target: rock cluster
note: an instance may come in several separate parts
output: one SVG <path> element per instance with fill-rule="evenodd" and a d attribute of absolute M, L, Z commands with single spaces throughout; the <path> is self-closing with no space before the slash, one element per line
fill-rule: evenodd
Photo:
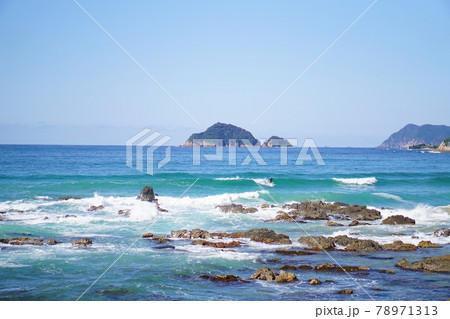
<path fill-rule="evenodd" d="M 254 213 L 258 211 L 257 208 L 250 207 L 246 207 L 241 204 L 230 204 L 226 205 L 219 205 L 215 207 L 218 208 L 223 212 L 228 213 L 240 213 L 245 214 L 250 213 Z"/>
<path fill-rule="evenodd" d="M 386 225 L 413 225 L 415 224 L 415 220 L 411 218 L 403 216 L 404 215 L 394 215 L 388 217 L 381 222 L 381 224 Z"/>
<path fill-rule="evenodd" d="M 427 258 L 423 260 L 411 263 L 403 258 L 396 264 L 397 267 L 405 269 L 414 270 L 421 270 L 433 272 L 450 272 L 450 255 L 446 255 L 442 256 L 434 257 Z"/>
<path fill-rule="evenodd" d="M 263 280 L 268 281 L 273 281 L 281 283 L 282 282 L 291 282 L 296 281 L 298 280 L 295 274 L 281 270 L 279 275 L 273 270 L 266 267 L 257 270 L 251 277 L 251 279 Z"/>

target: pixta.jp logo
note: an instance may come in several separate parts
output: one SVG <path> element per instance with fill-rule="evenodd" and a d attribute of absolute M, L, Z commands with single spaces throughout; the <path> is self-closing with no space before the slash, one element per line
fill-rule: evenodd
<path fill-rule="evenodd" d="M 126 165 L 130 167 L 146 173 L 150 175 L 154 175 L 154 162 L 155 158 L 154 154 L 157 149 L 163 146 L 172 139 L 172 137 L 163 135 L 160 133 L 147 128 L 144 129 L 127 140 L 126 145 Z M 160 169 L 171 161 L 171 147 L 166 145 L 165 153 L 165 157 L 157 163 L 157 168 Z M 134 147 L 135 149 L 136 158 L 133 162 Z M 144 169 L 144 154 L 146 164 Z M 134 162 L 136 166 L 133 166 Z"/>

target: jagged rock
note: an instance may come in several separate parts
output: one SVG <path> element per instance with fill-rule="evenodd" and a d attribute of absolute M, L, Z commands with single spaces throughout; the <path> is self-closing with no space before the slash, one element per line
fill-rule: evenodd
<path fill-rule="evenodd" d="M 218 275 L 212 276 L 206 275 L 202 275 L 199 277 L 206 279 L 208 279 L 212 281 L 218 281 L 228 283 L 228 282 L 232 282 L 241 281 L 246 282 L 239 277 L 234 275 Z"/>
<path fill-rule="evenodd" d="M 174 238 L 193 239 L 207 239 L 211 237 L 210 233 L 208 231 L 199 229 L 194 229 L 191 231 L 184 229 L 182 230 L 172 231 L 171 233 L 171 237 Z"/>
<path fill-rule="evenodd" d="M 251 279 L 256 279 L 260 280 L 273 281 L 278 275 L 275 271 L 266 267 L 264 267 L 262 268 L 257 270 L 250 278 Z"/>
<path fill-rule="evenodd" d="M 309 284 L 312 285 L 317 285 L 322 284 L 322 280 L 321 282 L 320 280 L 316 278 L 312 278 L 308 280 Z"/>
<path fill-rule="evenodd" d="M 286 282 L 299 281 L 294 273 L 287 272 L 283 270 L 281 270 L 279 275 L 275 277 L 275 281 L 279 283 Z"/>
<path fill-rule="evenodd" d="M 215 207 L 218 208 L 223 212 L 228 213 L 240 213 L 245 214 L 250 213 L 254 213 L 258 211 L 256 208 L 250 207 L 246 207 L 241 204 L 236 204 L 232 203 L 234 204 L 223 205 L 219 205 Z"/>
<path fill-rule="evenodd" d="M 441 246 L 435 243 L 433 243 L 430 241 L 420 241 L 418 245 L 419 248 L 440 248 Z"/>
<path fill-rule="evenodd" d="M 448 237 L 450 234 L 450 228 L 440 228 L 438 229 L 434 232 L 434 236 L 437 237 Z"/>
<path fill-rule="evenodd" d="M 411 225 L 415 224 L 415 220 L 411 218 L 403 216 L 404 215 L 394 215 L 388 217 L 381 222 L 381 224 L 386 225 L 406 225 L 410 224 Z"/>
<path fill-rule="evenodd" d="M 332 221 L 328 221 L 326 224 L 326 226 L 334 227 L 339 226 L 344 226 L 343 224 Z"/>
<path fill-rule="evenodd" d="M 129 217 L 127 216 L 131 216 L 130 215 L 131 210 L 129 209 L 121 209 L 123 210 L 119 210 L 118 213 L 119 215 L 123 215 Z"/>
<path fill-rule="evenodd" d="M 360 223 L 356 220 L 352 220 L 354 221 L 350 222 L 348 226 L 358 226 L 359 224 Z"/>
<path fill-rule="evenodd" d="M 276 253 L 283 255 L 291 255 L 298 256 L 309 255 L 313 255 L 316 254 L 308 251 L 302 250 L 295 250 L 283 249 L 279 249 L 275 251 L 277 252 Z"/>
<path fill-rule="evenodd" d="M 209 247 L 220 248 L 240 247 L 241 246 L 241 242 L 237 241 L 227 242 L 228 243 L 222 242 L 213 242 L 202 240 L 195 240 L 191 243 L 194 245 L 209 246 Z"/>
<path fill-rule="evenodd" d="M 93 244 L 92 240 L 88 238 L 79 238 L 81 239 L 73 240 L 72 242 L 72 246 L 81 247 L 86 247 Z"/>
<path fill-rule="evenodd" d="M 145 186 L 141 191 L 141 192 L 137 198 L 138 199 L 142 201 L 154 202 L 155 200 L 155 196 L 153 188 L 149 186 Z"/>
<path fill-rule="evenodd" d="M 92 205 L 94 206 L 89 206 L 91 207 L 87 210 L 90 211 L 98 211 L 104 209 L 104 206 L 102 205 L 96 206 Z"/>
<path fill-rule="evenodd" d="M 153 238 L 154 236 L 154 234 L 150 233 L 145 233 L 145 234 L 141 236 L 144 238 Z"/>
<path fill-rule="evenodd" d="M 290 270 L 292 271 L 297 269 L 297 267 L 295 266 L 289 265 L 285 265 L 281 267 L 280 270 L 285 270 L 283 271 Z"/>
<path fill-rule="evenodd" d="M 394 243 L 385 244 L 382 246 L 385 250 L 402 251 L 411 251 L 419 249 L 414 245 L 413 244 L 403 243 L 403 242 L 399 240 L 397 241 L 392 242 Z"/>
<path fill-rule="evenodd" d="M 271 204 L 262 204 L 261 207 L 262 208 L 264 209 L 277 207 L 277 205 Z"/>
<path fill-rule="evenodd" d="M 81 199 L 80 197 L 66 196 L 62 197 L 58 197 L 58 199 L 56 200 L 60 201 L 64 201 L 72 199 L 78 200 Z"/>
<path fill-rule="evenodd" d="M 443 256 L 433 257 L 427 258 L 423 260 L 411 263 L 403 258 L 396 264 L 396 267 L 412 270 L 423 270 L 433 272 L 450 272 L 450 255 L 445 255 Z"/>
<path fill-rule="evenodd" d="M 287 212 L 280 210 L 279 212 L 278 210 L 276 217 L 272 219 L 267 220 L 267 222 L 279 221 L 296 222 L 305 222 L 301 220 L 304 219 L 304 216 L 299 213 L 301 212 L 294 210 Z"/>
<path fill-rule="evenodd" d="M 338 291 L 338 294 L 353 294 L 353 290 L 349 289 L 345 290 L 342 290 Z"/>
<path fill-rule="evenodd" d="M 333 238 L 321 236 L 304 236 L 306 237 L 301 237 L 298 239 L 299 243 L 300 243 L 309 247 L 309 248 L 317 250 L 318 249 L 323 249 L 327 250 L 334 249 L 335 245 L 333 239 Z"/>

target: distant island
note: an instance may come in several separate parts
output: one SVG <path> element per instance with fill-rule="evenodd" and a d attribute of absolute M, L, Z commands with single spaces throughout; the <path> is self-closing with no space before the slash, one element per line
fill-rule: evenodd
<path fill-rule="evenodd" d="M 392 135 L 381 144 L 378 148 L 389 149 L 421 149 L 434 150 L 442 152 L 447 152 L 448 145 L 450 134 L 450 126 L 442 125 L 432 125 L 428 124 L 420 126 L 413 124 L 408 124 L 400 130 Z"/>
<path fill-rule="evenodd" d="M 204 132 L 192 134 L 182 146 L 189 147 L 197 146 L 204 147 L 211 147 L 217 145 L 211 141 L 213 139 L 222 141 L 222 146 L 229 146 L 230 140 L 235 140 L 237 148 L 245 146 L 244 140 L 248 140 L 252 146 L 273 147 L 278 147 L 282 146 L 293 147 L 287 140 L 277 136 L 270 137 L 263 145 L 248 131 L 235 125 L 218 122 L 205 130 Z"/>
<path fill-rule="evenodd" d="M 262 147 L 293 147 L 293 145 L 287 140 L 277 136 L 271 136 L 269 139 L 262 144 Z"/>

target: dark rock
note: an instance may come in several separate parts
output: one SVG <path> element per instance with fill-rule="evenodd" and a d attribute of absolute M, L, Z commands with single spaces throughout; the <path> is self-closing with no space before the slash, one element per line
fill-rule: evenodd
<path fill-rule="evenodd" d="M 71 214 L 66 214 L 68 215 L 64 215 L 64 218 L 77 218 L 77 215 Z"/>
<path fill-rule="evenodd" d="M 61 242 L 54 240 L 56 239 L 47 239 L 46 241 L 45 239 L 45 244 L 50 245 L 55 245 Z"/>
<path fill-rule="evenodd" d="M 338 294 L 353 294 L 353 290 L 349 289 L 345 290 L 342 290 L 338 291 Z"/>
<path fill-rule="evenodd" d="M 78 200 L 81 199 L 80 197 L 66 196 L 62 197 L 58 197 L 58 199 L 56 200 L 60 201 L 64 201 L 72 199 Z"/>
<path fill-rule="evenodd" d="M 261 208 L 265 209 L 269 208 L 273 208 L 277 207 L 277 205 L 271 204 L 263 204 L 262 203 Z"/>
<path fill-rule="evenodd" d="M 316 278 L 312 278 L 308 280 L 309 284 L 312 285 L 317 285 L 322 284 L 322 280 L 321 282 L 320 280 Z"/>
<path fill-rule="evenodd" d="M 0 214 L 6 214 L 6 212 L 4 211 L 0 211 Z"/>
<path fill-rule="evenodd" d="M 154 249 L 175 249 L 175 246 L 171 245 L 157 245 L 159 246 L 155 246 Z"/>
<path fill-rule="evenodd" d="M 418 245 L 419 248 L 440 248 L 441 246 L 437 244 L 433 243 L 430 241 L 420 241 Z"/>
<path fill-rule="evenodd" d="M 142 235 L 142 238 L 152 238 L 155 236 L 151 233 L 144 233 L 146 234 Z"/>
<path fill-rule="evenodd" d="M 131 210 L 129 209 L 121 209 L 123 210 L 119 210 L 118 213 L 119 215 L 123 215 L 129 217 L 127 216 L 131 216 L 130 215 Z"/>
<path fill-rule="evenodd" d="M 252 275 L 250 279 L 255 279 L 262 280 L 271 281 L 275 280 L 276 276 L 278 276 L 278 275 L 275 271 L 270 269 L 266 267 L 262 267 L 264 268 L 259 269 Z"/>
<path fill-rule="evenodd" d="M 270 259 L 266 261 L 269 261 L 267 262 L 274 263 L 280 263 L 280 260 L 278 259 Z"/>
<path fill-rule="evenodd" d="M 392 242 L 394 243 L 385 244 L 381 247 L 386 250 L 401 251 L 411 251 L 419 249 L 414 245 L 413 244 L 403 243 L 403 242 L 399 240 L 397 241 Z"/>
<path fill-rule="evenodd" d="M 279 275 L 275 277 L 275 281 L 278 283 L 280 283 L 298 281 L 298 280 L 295 274 L 290 272 L 287 272 L 283 270 L 281 270 Z"/>
<path fill-rule="evenodd" d="M 249 282 L 244 280 L 243 281 L 240 277 L 233 275 L 218 275 L 212 276 L 204 274 L 200 276 L 200 278 L 212 280 L 210 281 L 218 281 L 227 283 L 230 282 L 235 282 L 239 281 L 244 282 Z"/>
<path fill-rule="evenodd" d="M 415 224 L 415 220 L 411 218 L 403 216 L 404 215 L 394 215 L 388 217 L 381 222 L 381 224 L 386 225 L 400 225 L 411 224 L 411 225 Z"/>
<path fill-rule="evenodd" d="M 365 266 L 341 266 L 343 267 L 338 267 L 335 269 L 339 272 L 347 272 L 370 271 L 370 268 Z"/>
<path fill-rule="evenodd" d="M 404 233 L 394 233 L 391 235 L 398 236 L 406 236 L 406 234 Z"/>
<path fill-rule="evenodd" d="M 440 228 L 438 229 L 434 232 L 434 236 L 437 237 L 448 237 L 450 234 L 450 228 Z"/>
<path fill-rule="evenodd" d="M 329 263 L 324 263 L 326 264 L 322 264 L 315 267 L 315 270 L 320 271 L 335 271 L 337 267 L 336 266 L 336 265 Z"/>
<path fill-rule="evenodd" d="M 104 206 L 102 205 L 96 206 L 92 205 L 94 206 L 89 206 L 91 207 L 87 210 L 90 211 L 98 211 L 104 209 Z"/>
<path fill-rule="evenodd" d="M 397 272 L 394 270 L 379 270 L 379 274 L 380 273 L 395 274 Z"/>
<path fill-rule="evenodd" d="M 277 252 L 276 253 L 283 255 L 291 255 L 298 256 L 309 255 L 313 255 L 316 254 L 308 251 L 302 250 L 295 250 L 283 249 L 279 249 L 275 251 Z"/>
<path fill-rule="evenodd" d="M 442 256 L 434 257 L 427 258 L 423 260 L 411 263 L 405 259 L 402 258 L 396 265 L 396 267 L 412 270 L 423 270 L 433 272 L 450 272 L 450 255 L 446 255 Z"/>
<path fill-rule="evenodd" d="M 381 245 L 377 242 L 372 240 L 364 240 L 356 238 L 352 238 L 345 235 L 339 235 L 341 236 L 336 236 L 334 239 L 334 243 L 337 245 L 342 246 L 346 246 L 345 249 L 347 251 L 376 251 L 381 250 L 383 249 Z"/>
<path fill-rule="evenodd" d="M 266 228 L 263 228 L 259 229 L 252 229 L 241 234 L 240 232 L 232 234 L 243 235 L 239 237 L 248 238 L 253 241 L 266 243 L 271 244 L 290 244 L 292 243 L 288 236 L 283 234 L 279 234 L 272 230 L 270 230 Z"/>
<path fill-rule="evenodd" d="M 288 270 L 292 271 L 297 269 L 297 267 L 295 266 L 289 265 L 285 265 L 281 267 L 280 270 L 284 270 L 284 271 Z"/>
<path fill-rule="evenodd" d="M 88 238 L 79 238 L 81 239 L 73 240 L 72 242 L 72 246 L 81 247 L 86 247 L 93 244 L 92 240 Z"/>
<path fill-rule="evenodd" d="M 312 266 L 308 265 L 304 264 L 306 265 L 301 265 L 297 267 L 297 269 L 306 270 L 312 270 L 313 268 Z"/>
<path fill-rule="evenodd" d="M 145 186 L 141 191 L 140 195 L 136 198 L 142 201 L 154 202 L 155 200 L 155 196 L 153 188 L 149 186 Z"/>
<path fill-rule="evenodd" d="M 3 243 L 13 245 L 31 245 L 42 246 L 43 244 L 43 239 L 39 238 L 19 237 L 15 237 L 17 238 L 4 239 L 0 239 L 0 242 Z"/>
<path fill-rule="evenodd" d="M 350 222 L 348 226 L 355 226 L 359 225 L 359 222 L 356 220 L 352 220 L 354 221 Z"/>
<path fill-rule="evenodd" d="M 227 242 L 228 243 L 222 242 L 213 242 L 202 240 L 195 240 L 191 243 L 194 245 L 209 246 L 209 247 L 220 248 L 240 247 L 241 246 L 241 242 L 237 241 Z"/>

